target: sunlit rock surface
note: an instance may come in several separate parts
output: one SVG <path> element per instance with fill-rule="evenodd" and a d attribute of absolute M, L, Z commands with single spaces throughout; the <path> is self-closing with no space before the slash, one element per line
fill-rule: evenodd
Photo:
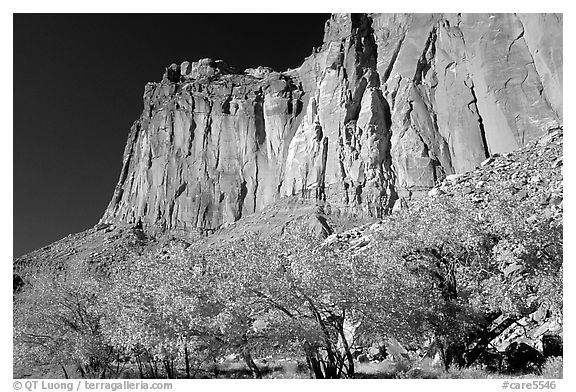
<path fill-rule="evenodd" d="M 401 204 L 425 194 L 448 175 L 472 170 L 489 156 L 517 149 L 550 129 L 562 128 L 562 16 L 549 14 L 334 14 L 326 23 L 324 41 L 297 69 L 279 72 L 263 66 L 240 71 L 218 60 L 205 59 L 168 66 L 161 82 L 147 84 L 144 94 L 144 110 L 129 133 L 120 179 L 102 222 L 141 223 L 145 227 L 167 230 L 199 230 L 208 233 L 262 209 L 279 198 L 294 195 L 315 200 L 324 208 L 374 217 L 382 216 Z"/>

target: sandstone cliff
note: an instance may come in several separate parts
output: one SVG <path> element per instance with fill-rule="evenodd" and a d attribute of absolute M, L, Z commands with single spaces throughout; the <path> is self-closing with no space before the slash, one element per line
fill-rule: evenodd
<path fill-rule="evenodd" d="M 492 154 L 511 151 L 551 129 L 562 128 L 562 15 L 520 14 L 363 14 L 355 15 L 334 15 L 326 22 L 324 43 L 297 69 L 280 72 L 261 67 L 240 72 L 219 61 L 207 59 L 168 66 L 162 81 L 145 86 L 144 110 L 131 129 L 126 147 L 120 179 L 101 223 L 142 223 L 145 227 L 172 230 L 198 229 L 210 232 L 260 210 L 281 197 L 295 195 L 316 200 L 325 209 L 380 217 L 402 202 L 424 194 L 447 175 L 471 170 Z"/>

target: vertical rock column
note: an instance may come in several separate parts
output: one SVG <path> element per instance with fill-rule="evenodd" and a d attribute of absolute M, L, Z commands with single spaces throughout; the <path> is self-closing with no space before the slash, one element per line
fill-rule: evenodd
<path fill-rule="evenodd" d="M 327 22 L 323 47 L 307 59 L 295 73 L 302 82 L 306 93 L 312 96 L 306 108 L 306 115 L 291 143 L 287 163 L 286 178 L 282 188 L 282 194 L 322 195 L 322 200 L 331 205 L 332 209 L 341 209 L 376 217 L 389 211 L 395 200 L 394 179 L 389 150 L 390 142 L 390 114 L 389 107 L 381 91 L 376 66 L 377 53 L 372 30 L 371 19 L 365 15 L 335 15 Z M 320 186 L 325 189 L 311 192 Z"/>

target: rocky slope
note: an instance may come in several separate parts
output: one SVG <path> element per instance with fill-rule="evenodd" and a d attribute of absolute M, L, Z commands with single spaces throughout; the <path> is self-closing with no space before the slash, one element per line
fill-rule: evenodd
<path fill-rule="evenodd" d="M 537 136 L 562 126 L 562 15 L 521 14 L 349 14 L 332 16 L 326 23 L 324 42 L 298 69 L 277 72 L 261 67 L 240 72 L 219 61 L 207 59 L 168 66 L 162 82 L 147 84 L 144 95 L 144 110 L 129 133 L 119 182 L 101 223 L 141 223 L 147 230 L 200 231 L 209 233 L 262 209 L 282 197 L 296 195 L 313 200 L 326 210 L 378 217 L 390 212 L 393 206 L 423 195 L 447 175 L 469 171 L 492 154 L 515 150 Z"/>
<path fill-rule="evenodd" d="M 508 194 L 517 201 L 519 209 L 535 212 L 528 219 L 532 222 L 539 220 L 547 220 L 553 225 L 561 225 L 563 217 L 563 129 L 550 131 L 518 150 L 503 154 L 496 154 L 482 162 L 473 170 L 465 173 L 449 175 L 444 180 L 429 191 L 426 197 L 431 198 L 459 196 L 469 200 L 481 211 L 489 205 L 492 198 L 499 193 Z M 334 233 L 327 237 L 323 244 L 330 244 L 336 242 L 342 243 L 346 249 L 357 251 L 369 249 L 374 233 L 386 224 L 384 220 L 370 224 L 366 224 L 338 233 Z M 416 202 L 412 208 L 417 208 L 420 203 Z"/>
<path fill-rule="evenodd" d="M 563 130 L 552 130 L 539 138 L 530 142 L 524 147 L 516 151 L 503 154 L 496 154 L 482 162 L 475 170 L 466 173 L 450 175 L 442 182 L 429 191 L 428 197 L 432 199 L 457 196 L 472 201 L 478 214 L 484 214 L 491 202 L 499 194 L 509 195 L 517 204 L 519 210 L 525 211 L 528 216 L 526 221 L 530 226 L 540 222 L 551 226 L 562 227 L 563 217 Z M 536 310 L 506 326 L 489 344 L 498 352 L 505 352 L 511 343 L 524 343 L 544 353 L 558 343 L 557 339 L 563 337 L 562 320 L 548 311 L 546 305 L 542 304 Z M 369 252 L 376 234 L 386 228 L 387 222 L 384 220 L 377 223 L 369 224 L 339 233 L 332 234 L 324 241 L 323 246 L 338 243 L 344 251 L 358 253 Z M 516 262 L 499 266 L 503 274 L 522 273 L 524 267 Z M 492 322 L 492 329 L 498 328 L 507 317 L 502 316 Z M 426 200 L 415 202 L 411 209 L 426 204 Z M 546 339 L 556 339 L 546 347 Z"/>

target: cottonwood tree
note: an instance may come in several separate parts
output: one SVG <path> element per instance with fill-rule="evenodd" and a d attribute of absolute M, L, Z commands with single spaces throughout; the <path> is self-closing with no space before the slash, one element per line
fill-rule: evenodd
<path fill-rule="evenodd" d="M 454 358 L 461 365 L 470 365 L 478 358 L 489 342 L 515 321 L 544 305 L 553 312 L 561 312 L 562 238 L 561 222 L 550 219 L 529 219 L 536 213 L 536 209 L 520 208 L 507 194 L 494 194 L 488 205 L 478 206 L 461 196 L 447 197 L 422 201 L 411 209 L 385 219 L 374 239 L 370 253 L 374 256 L 390 255 L 406 265 L 413 275 L 423 277 L 427 275 L 441 294 L 443 301 L 436 304 L 429 314 L 428 323 L 442 352 L 446 367 Z M 493 330 L 489 326 L 498 316 L 504 316 L 504 321 Z"/>
<path fill-rule="evenodd" d="M 336 247 L 320 246 L 303 227 L 288 226 L 280 238 L 260 236 L 250 236 L 219 246 L 207 259 L 208 268 L 220 284 L 221 296 L 226 302 L 225 308 L 229 318 L 229 324 L 236 327 L 238 336 L 246 337 L 243 346 L 251 349 L 280 346 L 284 348 L 298 346 L 305 356 L 313 376 L 319 378 L 353 377 L 355 372 L 350 339 L 344 331 L 346 321 L 356 323 L 363 321 L 366 328 L 375 328 L 390 335 L 420 337 L 427 318 L 423 316 L 437 300 L 432 284 L 425 284 L 422 278 L 414 275 L 392 255 L 357 255 L 347 254 Z"/>
<path fill-rule="evenodd" d="M 27 274 L 26 283 L 21 292 L 15 297 L 14 310 L 14 347 L 16 364 L 20 362 L 36 365 L 56 365 L 62 368 L 64 375 L 68 378 L 70 370 L 78 370 L 82 377 L 106 377 L 107 372 L 114 372 L 118 368 L 110 366 L 118 357 L 119 353 L 105 343 L 101 333 L 98 303 L 102 289 L 100 276 L 85 263 L 80 261 L 70 265 L 65 269 L 55 269 L 45 268 L 32 274 Z M 69 369 L 72 364 L 76 369 Z"/>
<path fill-rule="evenodd" d="M 203 267 L 195 258 L 188 257 L 182 244 L 166 244 L 142 255 L 137 255 L 116 266 L 110 287 L 102 297 L 101 308 L 105 316 L 102 322 L 107 343 L 132 353 L 142 377 L 149 376 L 156 378 L 163 374 L 170 378 L 177 377 L 176 363 L 182 359 L 187 377 L 192 377 L 205 361 L 209 361 L 218 345 L 218 336 L 214 331 L 221 309 L 209 280 L 204 278 Z"/>
<path fill-rule="evenodd" d="M 439 347 L 446 367 L 454 358 L 463 364 L 470 365 L 500 329 L 489 330 L 490 323 L 500 315 L 512 321 L 544 303 L 552 312 L 561 312 L 561 222 L 526 219 L 531 210 L 519 211 L 503 196 L 488 207 L 479 208 L 464 198 L 445 198 L 423 201 L 407 211 L 387 217 L 372 236 L 370 247 L 359 251 L 337 244 L 319 244 L 303 225 L 288 225 L 280 236 L 246 234 L 241 238 L 193 243 L 185 246 L 174 242 L 117 264 L 110 285 L 101 296 L 100 315 L 106 344 L 121 352 L 131 352 L 141 370 L 141 375 L 177 377 L 175 364 L 183 363 L 189 378 L 204 364 L 230 353 L 239 353 L 255 378 L 263 376 L 253 357 L 279 353 L 300 352 L 305 356 L 312 376 L 318 378 L 354 377 L 355 371 L 352 350 L 355 338 L 345 331 L 347 324 L 357 325 L 356 335 L 393 337 L 410 347 L 434 340 Z"/>

